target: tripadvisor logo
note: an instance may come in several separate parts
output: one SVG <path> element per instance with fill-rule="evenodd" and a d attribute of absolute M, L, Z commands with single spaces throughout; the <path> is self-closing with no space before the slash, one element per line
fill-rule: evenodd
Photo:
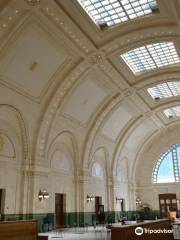
<path fill-rule="evenodd" d="M 171 229 L 164 229 L 166 228 L 162 229 L 153 229 L 138 227 L 136 227 L 135 230 L 135 234 L 140 236 L 141 235 L 144 233 L 145 234 L 163 234 L 161 233 L 166 234 L 172 234 L 173 232 L 173 230 Z"/>
<path fill-rule="evenodd" d="M 142 235 L 143 233 L 143 228 L 139 227 L 136 227 L 135 230 L 135 234 L 138 235 Z"/>

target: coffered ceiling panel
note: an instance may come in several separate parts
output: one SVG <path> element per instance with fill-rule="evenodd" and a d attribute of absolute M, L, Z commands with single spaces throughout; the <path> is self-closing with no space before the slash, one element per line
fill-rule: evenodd
<path fill-rule="evenodd" d="M 97 78 L 99 79 L 100 75 L 100 73 L 96 72 L 92 72 L 87 75 L 75 89 L 65 107 L 64 114 L 65 115 L 77 121 L 81 124 L 86 124 L 92 114 L 96 109 L 102 102 L 108 94 L 107 90 L 98 83 Z M 106 77 L 103 75 L 100 77 L 105 80 Z"/>
<path fill-rule="evenodd" d="M 120 132 L 123 128 L 130 120 L 133 116 L 133 113 L 129 112 L 124 105 L 122 105 L 114 111 L 109 118 L 105 123 L 104 127 L 102 129 L 102 134 L 112 139 L 112 140 L 116 140 Z"/>
<path fill-rule="evenodd" d="M 18 89 L 22 91 L 26 94 L 36 98 L 40 97 L 44 92 L 50 84 L 53 76 L 56 72 L 63 64 L 67 58 L 67 54 L 64 50 L 59 47 L 55 45 L 55 42 L 51 41 L 51 39 L 38 25 L 32 24 L 27 26 L 21 32 L 13 41 L 9 42 L 6 47 L 3 51 L 3 58 L 1 55 L 0 64 L 0 75 L 1 81 L 8 83 L 10 87 Z"/>

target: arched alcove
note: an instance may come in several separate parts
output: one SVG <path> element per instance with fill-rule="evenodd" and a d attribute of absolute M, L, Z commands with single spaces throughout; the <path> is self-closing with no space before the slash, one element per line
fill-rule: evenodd
<path fill-rule="evenodd" d="M 30 183 L 25 172 L 21 171 L 23 170 L 22 166 L 28 164 L 28 142 L 25 124 L 23 119 L 20 113 L 17 109 L 12 106 L 8 105 L 0 105 L 0 189 L 4 189 L 4 201 L 3 212 L 6 214 L 17 213 L 21 212 L 22 213 L 28 211 L 28 204 L 30 200 L 29 192 L 30 188 Z M 29 200 L 27 199 L 29 195 Z"/>
<path fill-rule="evenodd" d="M 107 179 L 107 162 L 108 154 L 107 150 L 103 147 L 98 147 L 94 152 L 92 156 L 91 162 L 89 164 L 89 169 L 88 167 L 89 172 L 89 176 L 86 176 L 87 180 L 84 185 L 84 193 L 85 199 L 88 195 L 91 196 L 95 196 L 96 198 L 99 197 L 102 205 L 104 205 L 104 210 L 107 211 L 108 203 L 108 198 Z M 91 202 L 86 202 L 85 207 L 85 211 L 90 212 L 95 212 L 95 202 L 93 201 Z"/>
<path fill-rule="evenodd" d="M 136 195 L 141 199 L 143 203 L 147 203 L 155 210 L 159 210 L 159 204 L 158 195 L 161 193 L 176 193 L 178 198 L 180 196 L 179 187 L 179 182 L 165 181 L 161 181 L 160 183 L 154 182 L 152 177 L 154 173 L 158 174 L 158 170 L 157 166 L 160 166 L 163 161 L 160 161 L 167 157 L 167 153 L 171 153 L 176 145 L 180 138 L 179 130 L 179 124 L 174 124 L 166 129 L 166 130 L 159 132 L 148 142 L 144 145 L 141 152 L 137 156 L 135 168 L 135 183 L 137 188 Z M 168 158 L 167 161 L 172 160 Z M 161 139 L 161 141 L 158 140 Z M 164 136 L 169 136 L 167 137 Z"/>
<path fill-rule="evenodd" d="M 39 183 L 37 180 L 36 189 L 37 195 L 39 189 L 45 188 L 48 192 L 50 196 L 49 203 L 47 203 L 49 207 L 49 212 L 55 212 L 55 200 L 56 194 L 63 194 L 65 199 L 64 205 L 65 203 L 64 209 L 65 213 L 72 212 L 76 209 L 76 195 L 75 191 L 76 187 L 75 183 L 76 163 L 76 156 L 75 141 L 74 137 L 72 133 L 67 131 L 63 131 L 56 136 L 54 138 L 49 144 L 49 147 L 47 151 L 47 157 L 49 173 L 48 175 L 43 177 L 39 178 Z M 38 210 L 43 212 L 46 206 L 42 206 L 37 200 L 36 208 L 40 206 L 42 208 Z"/>

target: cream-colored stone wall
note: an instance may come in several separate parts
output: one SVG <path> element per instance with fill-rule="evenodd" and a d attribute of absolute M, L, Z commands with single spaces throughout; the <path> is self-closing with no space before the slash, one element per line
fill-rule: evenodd
<path fill-rule="evenodd" d="M 156 136 L 147 143 L 139 154 L 136 160 L 136 170 L 134 174 L 134 179 L 136 184 L 136 188 L 135 195 L 142 200 L 143 203 L 147 203 L 155 210 L 159 210 L 159 204 L 158 195 L 162 193 L 176 193 L 178 199 L 180 196 L 179 183 L 167 183 L 155 184 L 152 182 L 152 178 L 153 170 L 157 161 L 161 155 L 163 153 L 173 144 L 179 141 L 180 137 L 179 130 L 178 132 L 179 127 L 178 125 L 170 127 L 156 134 Z"/>
<path fill-rule="evenodd" d="M 64 193 L 67 197 L 66 212 L 83 211 L 94 211 L 93 203 L 86 203 L 86 195 L 94 195 L 101 196 L 106 211 L 111 210 L 119 210 L 120 206 L 116 202 L 116 197 L 125 199 L 125 210 L 132 210 L 136 209 L 135 202 L 137 195 L 157 210 L 157 193 L 166 191 L 180 193 L 176 184 L 164 186 L 154 186 L 151 181 L 152 171 L 156 160 L 171 144 L 180 139 L 179 128 L 179 118 L 168 118 L 162 113 L 165 108 L 179 105 L 179 96 L 158 101 L 154 101 L 148 93 L 147 88 L 166 81 L 179 81 L 179 66 L 166 67 L 134 75 L 120 56 L 128 50 L 158 41 L 173 41 L 179 53 L 179 14 L 180 4 L 176 1 L 167 1 L 159 0 L 158 7 L 161 10 L 144 17 L 141 22 L 137 19 L 117 25 L 111 29 L 103 31 L 91 21 L 79 4 L 75 1 L 25 1 L 13 0 L 0 2 L 0 133 L 6 140 L 6 145 L 0 151 L 0 188 L 6 188 L 5 213 L 39 213 L 54 212 L 55 193 Z M 95 162 L 99 163 L 103 170 L 103 178 L 92 176 L 92 167 Z M 39 202 L 38 197 L 39 190 L 46 189 L 50 196 L 48 200 Z"/>

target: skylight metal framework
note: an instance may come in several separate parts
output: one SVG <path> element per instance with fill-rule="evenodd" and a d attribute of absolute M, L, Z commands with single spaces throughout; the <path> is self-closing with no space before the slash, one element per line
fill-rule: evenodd
<path fill-rule="evenodd" d="M 152 13 L 153 9 L 157 9 L 157 1 L 155 0 L 77 0 L 91 18 L 94 22 L 98 25 L 106 23 L 108 27 L 109 26 L 110 26 L 136 18 Z"/>
<path fill-rule="evenodd" d="M 168 82 L 160 84 L 157 85 L 147 89 L 148 92 L 153 99 L 161 99 L 165 98 L 172 97 L 180 96 L 180 81 L 178 82 Z"/>
<path fill-rule="evenodd" d="M 151 44 L 134 49 L 127 52 L 121 55 L 122 58 L 133 72 L 133 73 L 137 73 L 146 71 L 162 67 L 169 65 L 176 64 L 180 62 L 180 58 L 179 57 L 176 49 L 173 42 L 160 42 L 162 43 L 157 43 Z"/>
<path fill-rule="evenodd" d="M 170 118 L 175 117 L 180 117 L 180 106 L 179 105 L 171 108 L 166 109 L 163 111 L 166 117 Z"/>
<path fill-rule="evenodd" d="M 158 159 L 156 163 L 153 171 L 152 178 L 153 183 L 158 183 L 158 175 L 159 169 L 161 165 L 161 164 L 168 154 L 170 153 L 172 157 L 173 169 L 174 174 L 174 178 L 175 182 L 180 182 L 180 170 L 179 172 L 180 166 L 179 167 L 180 160 L 180 156 L 178 156 L 178 148 L 180 148 L 180 142 L 176 142 L 178 143 L 173 144 L 167 151 L 163 153 L 159 159 Z"/>

